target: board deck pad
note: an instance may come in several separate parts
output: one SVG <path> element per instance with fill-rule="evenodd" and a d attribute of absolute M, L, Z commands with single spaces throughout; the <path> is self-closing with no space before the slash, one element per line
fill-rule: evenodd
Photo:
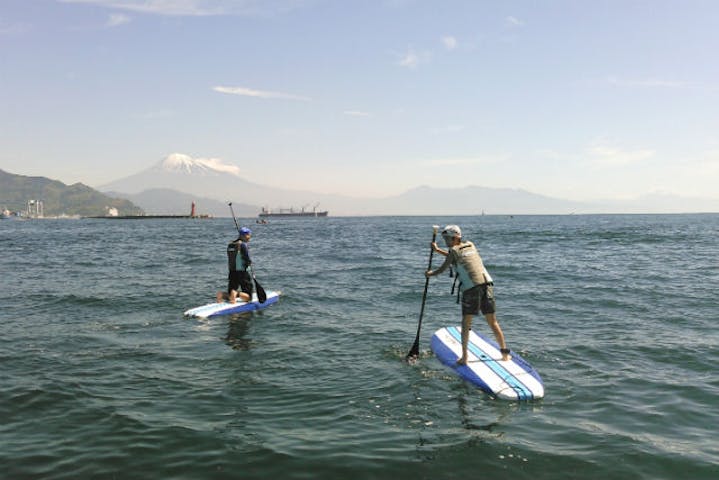
<path fill-rule="evenodd" d="M 515 352 L 511 352 L 511 359 L 507 361 L 502 361 L 502 356 L 497 343 L 481 334 L 471 331 L 468 346 L 468 362 L 466 366 L 455 364 L 461 355 L 461 327 L 455 326 L 441 328 L 434 333 L 431 340 L 431 348 L 440 361 L 454 370 L 459 376 L 477 386 L 489 394 L 501 399 L 522 401 L 542 398 L 544 394 L 544 386 L 540 376 L 532 366 Z"/>
<path fill-rule="evenodd" d="M 184 316 L 190 317 L 203 318 L 247 312 L 263 309 L 279 301 L 280 291 L 266 291 L 267 297 L 265 302 L 260 303 L 255 293 L 249 302 L 243 302 L 239 301 L 233 304 L 228 302 L 212 303 L 196 307 L 188 310 L 184 312 Z"/>

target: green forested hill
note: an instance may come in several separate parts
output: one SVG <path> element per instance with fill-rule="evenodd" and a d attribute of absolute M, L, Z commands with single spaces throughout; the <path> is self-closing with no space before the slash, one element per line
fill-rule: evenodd
<path fill-rule="evenodd" d="M 144 213 L 141 209 L 128 200 L 111 198 L 81 183 L 77 183 L 69 186 L 61 182 L 43 177 L 33 177 L 13 174 L 0 170 L 0 209 L 6 208 L 12 211 L 25 212 L 28 200 L 39 200 L 43 202 L 45 216 L 69 215 L 92 216 L 99 216 L 106 215 L 109 208 L 115 207 L 120 215 L 140 215 Z"/>

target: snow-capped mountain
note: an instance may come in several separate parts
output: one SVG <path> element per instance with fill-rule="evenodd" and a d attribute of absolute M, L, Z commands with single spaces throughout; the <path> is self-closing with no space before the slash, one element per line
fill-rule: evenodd
<path fill-rule="evenodd" d="M 153 168 L 164 172 L 185 174 L 192 175 L 216 175 L 229 174 L 240 177 L 240 167 L 222 162 L 222 160 L 213 158 L 200 158 L 194 159 L 187 155 L 179 153 L 173 153 L 168 156 Z"/>
<path fill-rule="evenodd" d="M 150 189 L 172 189 L 184 193 L 212 198 L 224 201 L 231 200 L 239 194 L 258 187 L 240 176 L 240 167 L 212 158 L 193 158 L 187 155 L 179 153 L 173 153 L 149 168 L 136 174 L 129 176 L 99 187 L 100 191 L 112 191 L 130 194 L 137 194 Z"/>
<path fill-rule="evenodd" d="M 144 171 L 98 187 L 102 192 L 113 192 L 131 195 L 136 195 L 149 190 L 170 190 L 224 202 L 230 201 L 255 206 L 258 213 L 263 206 L 270 208 L 289 207 L 298 208 L 307 205 L 315 205 L 318 201 L 325 205 L 324 199 L 328 196 L 305 191 L 286 190 L 253 183 L 241 177 L 241 170 L 238 166 L 213 158 L 196 158 L 180 153 L 173 153 Z M 152 205 L 146 205 L 146 211 L 153 211 Z"/>

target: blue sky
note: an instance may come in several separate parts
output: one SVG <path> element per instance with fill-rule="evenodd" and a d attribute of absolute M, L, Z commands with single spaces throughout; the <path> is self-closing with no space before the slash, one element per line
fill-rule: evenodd
<path fill-rule="evenodd" d="M 12 173 L 47 176 L 67 183 L 82 182 L 95 187 L 145 169 L 174 152 L 238 165 L 245 179 L 273 186 L 365 196 L 395 195 L 415 186 L 460 187 L 471 185 L 517 188 L 573 200 L 628 198 L 652 192 L 718 198 L 719 176 L 719 1 L 595 1 L 267 0 L 1 0 L 0 15 L 0 168 Z"/>

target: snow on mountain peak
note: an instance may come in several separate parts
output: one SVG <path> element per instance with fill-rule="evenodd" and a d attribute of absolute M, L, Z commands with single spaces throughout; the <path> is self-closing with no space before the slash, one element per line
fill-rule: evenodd
<path fill-rule="evenodd" d="M 220 159 L 214 158 L 193 158 L 187 155 L 179 153 L 174 153 L 169 155 L 161 162 L 160 167 L 163 171 L 178 173 L 195 174 L 228 173 L 239 177 L 240 171 L 239 167 L 224 162 Z"/>

